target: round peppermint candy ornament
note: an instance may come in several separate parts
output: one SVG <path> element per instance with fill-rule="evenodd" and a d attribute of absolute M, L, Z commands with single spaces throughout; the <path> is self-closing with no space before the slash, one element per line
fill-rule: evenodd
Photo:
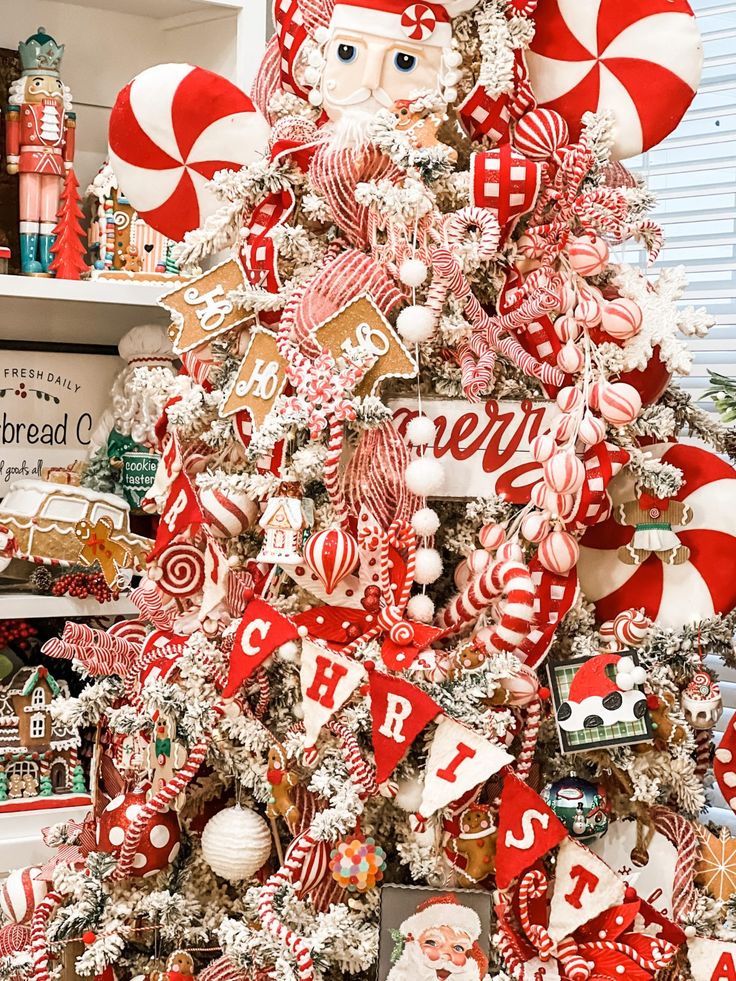
<path fill-rule="evenodd" d="M 541 0 L 535 12 L 535 35 L 527 55 L 531 84 L 539 105 L 556 111 L 567 121 L 572 139 L 580 137 L 582 115 L 587 111 L 611 110 L 614 120 L 613 159 L 627 159 L 659 144 L 677 125 L 695 96 L 702 65 L 702 45 L 693 12 L 686 0 L 631 0 L 627 3 L 612 0 Z"/>
<path fill-rule="evenodd" d="M 623 609 L 638 608 L 661 626 L 675 628 L 733 610 L 736 605 L 736 512 L 732 506 L 736 495 L 736 469 L 708 450 L 679 443 L 664 443 L 646 447 L 652 455 L 682 470 L 685 483 L 671 500 L 653 500 L 638 493 L 629 470 L 625 469 L 608 485 L 614 508 L 609 519 L 589 529 L 581 541 L 577 569 L 583 593 L 595 604 L 599 622 L 614 619 Z"/>
<path fill-rule="evenodd" d="M 173 240 L 181 240 L 186 232 L 200 226 L 220 205 L 207 184 L 219 170 L 237 170 L 263 153 L 270 130 L 265 119 L 245 93 L 226 79 L 210 71 L 187 64 L 163 64 L 144 70 L 119 92 L 111 113 L 109 128 L 109 148 L 110 162 L 121 187 L 141 217 L 152 227 Z"/>

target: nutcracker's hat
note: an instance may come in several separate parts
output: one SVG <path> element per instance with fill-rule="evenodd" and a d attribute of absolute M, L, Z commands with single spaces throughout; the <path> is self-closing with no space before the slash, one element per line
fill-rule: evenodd
<path fill-rule="evenodd" d="M 59 78 L 60 68 L 65 46 L 57 44 L 54 38 L 47 34 L 43 27 L 39 27 L 37 32 L 29 37 L 25 42 L 20 42 L 18 48 L 23 77 L 41 72 L 46 75 L 51 75 Z"/>

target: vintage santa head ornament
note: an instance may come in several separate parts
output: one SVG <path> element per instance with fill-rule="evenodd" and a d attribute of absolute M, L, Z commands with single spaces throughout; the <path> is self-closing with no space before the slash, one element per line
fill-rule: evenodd
<path fill-rule="evenodd" d="M 398 102 L 415 100 L 419 95 L 436 94 L 451 103 L 457 96 L 455 86 L 460 77 L 456 70 L 461 57 L 452 47 L 452 18 L 474 6 L 477 0 L 445 0 L 441 2 L 408 2 L 404 0 L 336 0 L 328 26 L 316 39 L 322 45 L 321 52 L 312 52 L 305 75 L 306 84 L 313 86 L 308 97 L 313 104 L 322 107 L 330 120 L 337 122 L 346 116 L 371 115 L 381 109 L 392 109 Z"/>
<path fill-rule="evenodd" d="M 418 906 L 416 912 L 400 925 L 400 934 L 405 939 L 402 951 L 387 977 L 387 981 L 436 981 L 441 978 L 450 978 L 454 981 L 482 981 L 487 974 L 488 960 L 478 941 L 482 930 L 480 919 L 474 909 L 461 903 L 455 894 L 449 893 L 431 898 Z"/>

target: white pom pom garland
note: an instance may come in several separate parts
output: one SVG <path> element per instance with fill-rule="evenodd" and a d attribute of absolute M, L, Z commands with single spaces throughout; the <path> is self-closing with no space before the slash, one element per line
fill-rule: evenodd
<path fill-rule="evenodd" d="M 396 324 L 398 332 L 408 344 L 413 345 L 425 342 L 431 337 L 435 329 L 435 317 L 433 312 L 427 307 L 419 305 L 411 305 L 406 307 L 399 313 Z"/>
<path fill-rule="evenodd" d="M 433 600 L 425 594 L 419 593 L 411 597 L 407 605 L 407 614 L 410 619 L 415 620 L 421 623 L 429 623 L 433 620 L 435 609 Z"/>
<path fill-rule="evenodd" d="M 418 496 L 430 496 L 439 492 L 443 488 L 445 477 L 444 469 L 441 463 L 432 457 L 426 456 L 415 459 L 408 464 L 405 473 L 405 481 L 409 490 Z"/>
<path fill-rule="evenodd" d="M 431 508 L 426 507 L 420 509 L 412 516 L 411 523 L 413 529 L 417 536 L 421 538 L 428 538 L 435 534 L 439 527 L 440 523 L 439 515 Z"/>
<path fill-rule="evenodd" d="M 410 420 L 406 429 L 406 436 L 409 443 L 415 446 L 423 446 L 431 444 L 434 440 L 436 431 L 434 421 L 427 416 L 423 415 L 419 415 Z"/>
<path fill-rule="evenodd" d="M 441 576 L 443 569 L 443 563 L 439 552 L 435 548 L 421 547 L 416 550 L 414 580 L 421 585 L 427 585 L 433 583 Z"/>

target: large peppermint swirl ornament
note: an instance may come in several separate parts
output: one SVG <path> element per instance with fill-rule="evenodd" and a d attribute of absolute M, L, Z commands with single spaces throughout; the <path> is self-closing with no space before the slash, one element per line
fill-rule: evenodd
<path fill-rule="evenodd" d="M 155 229 L 173 240 L 181 240 L 186 232 L 201 226 L 220 204 L 207 185 L 219 170 L 238 170 L 261 155 L 266 145 L 269 130 L 267 122 L 246 94 L 226 79 L 212 72 L 187 64 L 163 64 L 144 70 L 119 92 L 111 114 L 109 128 L 109 148 L 110 162 L 121 187 L 142 218 Z"/>
<path fill-rule="evenodd" d="M 614 118 L 613 158 L 625 160 L 659 144 L 677 125 L 695 96 L 702 65 L 702 45 L 693 12 L 686 0 L 584 0 L 540 0 L 535 16 L 536 31 L 527 58 L 532 88 L 539 104 L 562 114 L 574 139 L 580 136 L 582 115 L 587 111 L 609 110 Z"/>
<path fill-rule="evenodd" d="M 436 26 L 437 18 L 432 9 L 422 2 L 407 7 L 402 14 L 400 22 L 402 31 L 411 40 L 425 40 L 431 36 Z"/>
<path fill-rule="evenodd" d="M 671 525 L 681 545 L 689 549 L 687 560 L 678 564 L 664 562 L 653 553 L 637 566 L 620 560 L 618 549 L 631 543 L 636 529 L 615 519 L 619 506 L 636 498 L 636 488 L 629 472 L 626 468 L 608 485 L 614 508 L 611 517 L 590 529 L 582 539 L 577 568 L 582 589 L 587 599 L 594 602 L 599 621 L 613 620 L 620 612 L 632 608 L 640 609 L 660 626 L 675 628 L 730 611 L 736 607 L 736 513 L 732 503 L 736 494 L 736 470 L 715 454 L 699 447 L 676 443 L 664 443 L 646 447 L 652 455 L 682 470 L 685 482 L 673 499 L 685 505 L 688 510 L 682 526 Z"/>
<path fill-rule="evenodd" d="M 359 558 L 358 544 L 351 534 L 338 528 L 333 528 L 311 535 L 305 544 L 303 556 L 305 563 L 324 585 L 328 594 L 332 593 L 336 586 L 355 569 Z"/>
<path fill-rule="evenodd" d="M 205 573 L 204 557 L 201 551 L 193 545 L 186 543 L 175 543 L 167 548 L 161 555 L 158 560 L 159 577 L 156 581 L 159 588 L 170 596 L 183 598 L 191 596 L 200 591 L 204 585 Z"/>

